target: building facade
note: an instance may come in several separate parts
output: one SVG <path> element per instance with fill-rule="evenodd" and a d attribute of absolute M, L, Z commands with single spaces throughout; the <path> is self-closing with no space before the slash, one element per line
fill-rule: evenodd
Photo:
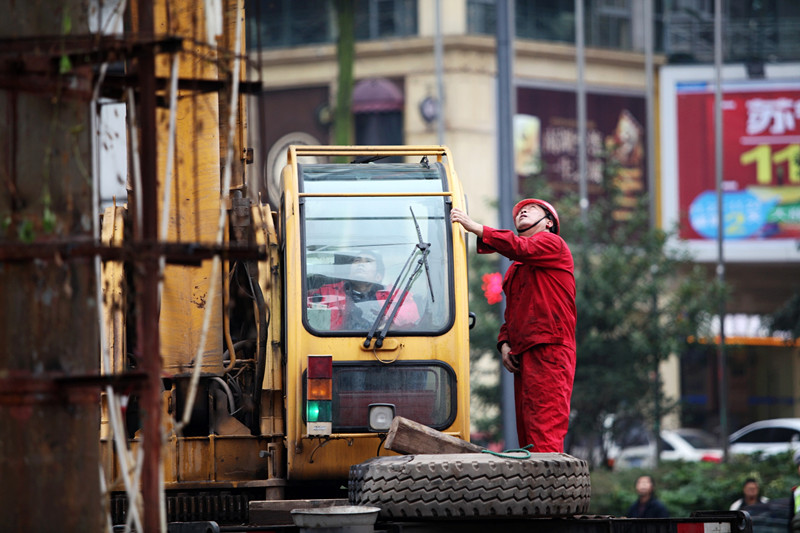
<path fill-rule="evenodd" d="M 497 61 L 495 0 L 357 0 L 353 100 L 354 144 L 446 144 L 452 152 L 475 219 L 497 225 Z M 282 162 L 288 144 L 332 143 L 331 117 L 337 94 L 336 13 L 333 2 L 314 0 L 252 0 L 247 3 L 247 33 L 251 78 L 261 80 L 264 90 L 248 107 L 262 196 L 276 202 Z M 659 224 L 671 223 L 672 212 L 664 213 L 663 190 L 680 182 L 680 175 L 663 171 L 663 154 L 655 176 L 647 177 L 647 135 L 644 3 L 634 0 L 585 0 L 585 83 L 587 96 L 589 184 L 599 181 L 599 152 L 610 141 L 628 143 L 624 159 L 630 197 L 647 193 L 657 203 Z M 574 187 L 577 180 L 575 5 L 574 1 L 516 0 L 513 81 L 515 92 L 515 167 L 521 179 L 546 167 L 549 182 Z M 725 324 L 747 321 L 747 327 L 727 329 L 730 335 L 730 430 L 761 418 L 800 415 L 800 365 L 797 345 L 785 345 L 754 323 L 777 309 L 800 284 L 800 251 L 784 257 L 739 258 L 726 264 L 726 280 L 732 288 Z M 731 0 L 724 3 L 725 63 L 736 64 L 736 79 L 791 78 L 792 62 L 800 61 L 800 4 L 790 0 Z M 676 66 L 707 65 L 713 61 L 713 0 L 653 0 L 653 31 L 656 75 Z M 684 401 L 680 424 L 715 429 L 718 404 L 716 349 L 700 344 L 662 369 L 667 393 Z M 677 135 L 677 126 L 664 130 L 664 117 L 656 114 L 656 157 L 665 137 Z M 713 277 L 717 266 L 714 257 L 698 258 Z M 800 128 L 789 134 L 786 146 L 800 146 Z M 800 239 L 789 232 L 785 238 L 800 250 Z M 800 186 L 789 173 L 786 186 Z M 657 94 L 657 114 L 665 109 Z M 437 42 L 441 42 L 441 62 L 437 61 Z M 794 117 L 800 125 L 800 102 Z"/>

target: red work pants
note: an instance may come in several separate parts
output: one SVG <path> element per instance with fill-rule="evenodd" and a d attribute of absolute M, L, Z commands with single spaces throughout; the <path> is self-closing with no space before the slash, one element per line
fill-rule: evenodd
<path fill-rule="evenodd" d="M 520 371 L 514 375 L 517 434 L 520 447 L 533 443 L 532 452 L 563 452 L 564 441 L 568 428 L 570 405 L 574 377 L 575 359 L 574 350 L 563 345 L 547 344 L 539 344 L 518 355 Z"/>

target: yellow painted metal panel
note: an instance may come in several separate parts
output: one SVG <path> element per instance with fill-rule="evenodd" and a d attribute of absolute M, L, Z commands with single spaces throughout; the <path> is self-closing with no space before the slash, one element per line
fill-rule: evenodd
<path fill-rule="evenodd" d="M 215 440 L 202 437 L 197 438 L 182 438 L 177 441 L 178 475 L 178 480 L 182 482 L 199 481 L 209 481 L 214 479 L 214 446 Z"/>
<path fill-rule="evenodd" d="M 240 481 L 263 480 L 267 478 L 267 462 L 265 458 L 260 457 L 259 452 L 267 450 L 266 443 L 254 437 L 248 436 L 230 436 L 226 437 L 215 437 L 215 444 L 216 451 L 215 460 L 216 468 L 215 481 Z"/>
<path fill-rule="evenodd" d="M 194 90 L 179 91 L 177 103 L 175 151 L 173 155 L 173 174 L 167 241 L 213 243 L 216 237 L 220 206 L 220 171 L 219 104 L 217 94 L 199 94 Z M 212 284 L 216 293 L 212 306 L 210 327 L 203 348 L 203 371 L 220 374 L 222 367 L 222 288 L 221 273 L 211 280 L 212 261 L 204 261 L 200 267 L 166 265 L 161 303 L 160 338 L 164 372 L 168 374 L 186 372 L 198 351 L 204 315 L 209 304 L 209 292 Z M 216 52 L 194 39 L 202 28 L 198 21 L 203 19 L 202 4 L 185 3 L 171 4 L 167 15 L 165 2 L 158 2 L 156 10 L 156 32 L 187 37 L 183 52 L 179 54 L 180 65 L 179 76 L 189 78 L 217 79 Z M 169 126 L 169 110 L 160 108 L 157 112 L 159 207 L 163 203 Z M 170 56 L 162 55 L 157 60 L 157 75 L 169 78 L 171 60 Z"/>
<path fill-rule="evenodd" d="M 280 252 L 277 233 L 272 213 L 267 206 L 260 205 L 252 207 L 251 212 L 257 245 L 267 247 L 267 260 L 259 262 L 259 282 L 269 314 L 267 318 L 268 324 L 266 357 L 260 402 L 260 431 L 263 436 L 283 435 L 283 353 L 281 348 L 283 287 L 281 279 Z"/>
<path fill-rule="evenodd" d="M 126 299 L 127 289 L 123 262 L 117 261 L 106 261 L 102 267 L 103 307 L 102 312 L 105 325 L 106 337 L 105 341 L 109 356 L 110 368 L 107 368 L 102 356 L 99 367 L 103 373 L 120 373 L 125 370 L 126 340 L 125 310 L 127 306 Z M 101 243 L 110 246 L 119 246 L 123 244 L 124 224 L 127 209 L 121 206 L 110 206 L 104 210 L 101 232 Z M 110 421 L 105 393 L 102 392 L 100 437 L 105 440 L 111 437 Z M 106 470 L 111 471 L 110 464 L 103 462 Z"/>
<path fill-rule="evenodd" d="M 124 317 L 127 290 L 123 263 L 118 261 L 108 261 L 103 264 L 102 274 L 103 282 L 103 313 L 107 336 L 106 340 L 111 360 L 111 368 L 106 368 L 101 364 L 101 368 L 104 373 L 118 373 L 125 370 L 124 365 L 126 350 L 126 341 Z M 109 246 L 119 246 L 123 245 L 124 221 L 127 211 L 126 207 L 118 206 L 112 206 L 105 209 L 102 223 L 101 242 Z"/>

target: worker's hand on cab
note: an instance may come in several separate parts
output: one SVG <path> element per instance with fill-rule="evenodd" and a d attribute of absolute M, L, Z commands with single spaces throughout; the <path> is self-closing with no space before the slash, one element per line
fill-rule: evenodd
<path fill-rule="evenodd" d="M 511 354 L 511 349 L 509 343 L 505 343 L 501 345 L 501 349 L 502 361 L 504 366 L 509 372 L 514 373 L 519 373 L 519 365 L 518 356 L 514 354 Z"/>
<path fill-rule="evenodd" d="M 458 223 L 462 225 L 466 231 L 474 233 L 480 237 L 483 232 L 483 225 L 478 223 L 473 220 L 463 211 L 457 208 L 452 208 L 450 215 L 450 219 L 452 223 Z"/>

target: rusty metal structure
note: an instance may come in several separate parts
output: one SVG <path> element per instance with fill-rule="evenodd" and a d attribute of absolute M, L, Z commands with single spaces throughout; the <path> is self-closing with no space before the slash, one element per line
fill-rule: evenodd
<path fill-rule="evenodd" d="M 207 352 L 202 371 L 217 372 L 224 364 L 213 347 L 222 344 L 222 328 L 213 326 L 201 340 L 159 327 L 159 317 L 172 318 L 161 323 L 202 323 L 206 304 L 222 308 L 222 298 L 209 297 L 210 278 L 222 276 L 218 265 L 224 260 L 264 257 L 263 247 L 231 244 L 216 224 L 231 189 L 246 197 L 244 167 L 247 160 L 241 94 L 259 87 L 244 80 L 243 0 L 205 2 L 157 0 L 62 0 L 7 3 L 0 25 L 0 111 L 7 125 L 0 132 L 3 153 L 0 204 L 0 305 L 0 470 L 2 506 L 0 522 L 11 530 L 33 530 L 104 531 L 110 524 L 106 479 L 122 479 L 144 516 L 129 512 L 136 530 L 160 531 L 162 416 L 162 376 L 186 367 L 195 355 Z M 97 154 L 104 149 L 96 134 L 100 103 L 102 99 L 128 103 L 128 207 L 134 215 L 129 229 L 118 223 L 121 206 L 110 207 L 100 219 L 98 212 Z M 121 293 L 99 286 L 103 269 L 119 269 L 120 283 L 134 285 L 137 311 L 135 345 L 127 347 L 113 311 L 103 316 L 101 299 L 119 297 L 111 306 L 128 305 Z M 112 441 L 114 412 L 131 392 L 136 395 L 142 416 L 139 461 L 122 445 L 101 447 L 97 432 Z M 172 175 L 180 175 L 189 192 L 172 185 Z M 120 366 L 129 349 L 136 365 Z M 98 346 L 104 357 L 98 366 Z M 133 265 L 126 274 L 121 264 Z"/>
<path fill-rule="evenodd" d="M 289 147 L 280 198 L 256 199 L 246 176 L 253 152 L 248 146 L 244 94 L 260 91 L 259 82 L 249 82 L 244 40 L 244 0 L 74 0 L 58 3 L 15 3 L 0 29 L 0 107 L 10 126 L 0 133 L 4 153 L 0 213 L 0 292 L 3 296 L 0 361 L 0 470 L 2 506 L 0 522 L 14 530 L 102 531 L 117 526 L 136 531 L 165 531 L 169 521 L 218 521 L 227 525 L 248 524 L 250 504 L 260 500 L 340 498 L 351 466 L 380 453 L 388 413 L 414 413 L 435 428 L 467 440 L 469 432 L 469 328 L 465 238 L 449 228 L 446 209 L 467 205 L 449 150 L 444 146 Z M 380 248 L 395 284 L 369 321 L 339 329 L 334 311 L 313 294 L 332 282 L 342 284 L 365 245 Z M 105 102 L 125 104 L 126 165 L 118 177 L 127 184 L 127 200 L 101 207 L 98 193 L 103 151 L 112 151 L 98 133 Z M 411 160 L 376 166 L 371 162 L 397 156 Z M 402 307 L 416 315 L 405 321 L 394 320 Z M 350 159 L 351 163 L 319 162 L 323 159 Z M 374 427 L 375 410 L 384 424 Z"/>

